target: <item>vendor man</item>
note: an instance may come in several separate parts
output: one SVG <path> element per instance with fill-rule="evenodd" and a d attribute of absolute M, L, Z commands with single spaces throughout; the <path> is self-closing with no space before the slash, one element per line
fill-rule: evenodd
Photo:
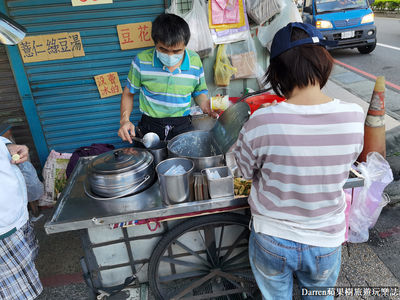
<path fill-rule="evenodd" d="M 135 126 L 130 122 L 129 118 L 133 108 L 133 97 L 134 93 L 139 93 L 139 106 L 142 113 L 141 119 L 138 125 L 138 133 L 143 135 L 149 132 L 154 132 L 158 134 L 161 140 L 168 140 L 177 135 L 192 129 L 190 111 L 192 97 L 204 112 L 214 117 L 218 116 L 210 107 L 202 63 L 197 53 L 186 48 L 190 38 L 190 30 L 188 24 L 181 17 L 171 14 L 160 14 L 152 24 L 152 38 L 156 47 L 142 51 L 133 59 L 128 76 L 128 81 L 121 98 L 121 112 L 120 127 L 118 134 L 123 140 L 132 143 L 131 136 L 135 136 Z"/>

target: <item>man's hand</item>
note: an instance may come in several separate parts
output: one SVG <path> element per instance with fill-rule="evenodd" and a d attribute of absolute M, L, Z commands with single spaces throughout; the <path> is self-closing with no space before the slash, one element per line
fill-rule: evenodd
<path fill-rule="evenodd" d="M 27 146 L 23 145 L 12 144 L 8 144 L 6 145 L 12 157 L 11 163 L 14 164 L 19 164 L 24 162 L 28 160 L 29 156 L 29 150 Z"/>
<path fill-rule="evenodd" d="M 208 98 L 205 94 L 201 94 L 195 98 L 196 103 L 197 103 L 204 113 L 209 115 L 209 116 L 213 118 L 217 118 L 218 117 L 218 113 L 213 111 L 211 108 L 210 104 L 210 100 Z"/>
<path fill-rule="evenodd" d="M 135 126 L 129 121 L 125 121 L 127 122 L 122 123 L 118 132 L 118 136 L 124 141 L 127 141 L 132 144 L 132 140 L 131 136 L 135 136 Z"/>

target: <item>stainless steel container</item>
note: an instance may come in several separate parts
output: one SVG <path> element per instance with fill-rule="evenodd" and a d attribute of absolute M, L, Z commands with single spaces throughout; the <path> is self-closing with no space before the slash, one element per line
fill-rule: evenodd
<path fill-rule="evenodd" d="M 165 141 L 160 141 L 159 145 L 157 147 L 148 149 L 153 156 L 154 158 L 154 164 L 155 166 L 159 163 L 167 158 L 168 156 L 167 144 L 169 144 Z"/>
<path fill-rule="evenodd" d="M 165 204 L 170 205 L 194 200 L 193 190 L 193 186 L 194 180 L 193 178 L 194 164 L 192 160 L 185 158 L 171 158 L 163 161 L 158 164 L 156 168 L 160 185 L 161 193 L 162 198 Z M 177 166 L 180 165 L 184 168 L 185 172 L 184 174 L 176 175 L 167 175 L 165 174 L 173 165 Z"/>
<path fill-rule="evenodd" d="M 92 160 L 88 167 L 88 181 L 91 192 L 98 196 L 104 197 L 104 200 L 111 199 L 142 191 L 151 185 L 155 176 L 154 171 L 153 156 L 146 150 L 138 148 L 124 148 L 111 151 L 101 154 Z"/>
<path fill-rule="evenodd" d="M 211 198 L 217 198 L 221 197 L 234 196 L 234 187 L 233 176 L 229 168 L 225 166 L 221 167 L 210 168 L 202 170 L 202 172 L 207 178 L 208 186 L 208 190 Z M 213 178 L 210 176 L 210 172 L 217 172 L 220 178 Z"/>
<path fill-rule="evenodd" d="M 182 133 L 170 140 L 168 144 L 168 152 L 170 157 L 182 157 L 191 159 L 194 163 L 194 172 L 201 172 L 202 169 L 224 165 L 224 156 L 210 134 L 211 131 L 199 130 Z"/>

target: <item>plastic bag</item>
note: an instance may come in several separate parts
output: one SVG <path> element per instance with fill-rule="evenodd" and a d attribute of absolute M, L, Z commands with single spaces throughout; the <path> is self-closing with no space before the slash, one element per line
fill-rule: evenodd
<path fill-rule="evenodd" d="M 214 65 L 214 80 L 216 85 L 219 86 L 228 86 L 230 82 L 230 80 L 233 74 L 235 74 L 237 70 L 233 67 L 232 66 L 230 62 L 226 53 L 226 49 L 224 44 L 218 46 L 217 56 L 216 57 L 216 61 Z"/>
<path fill-rule="evenodd" d="M 209 28 L 210 28 L 218 30 L 224 30 L 238 28 L 245 26 L 246 22 L 245 7 L 244 1 L 242 0 L 238 0 L 239 20 L 239 22 L 235 23 L 218 24 L 214 24 L 212 23 L 213 15 L 212 17 L 213 12 L 212 7 L 212 0 L 209 0 L 208 4 L 209 24 L 208 22 Z"/>
<path fill-rule="evenodd" d="M 242 0 L 244 12 L 245 25 L 241 27 L 237 28 L 233 28 L 224 30 L 219 30 L 211 29 L 211 32 L 212 38 L 215 44 L 225 44 L 244 40 L 246 39 L 249 31 L 249 25 L 247 16 L 246 11 L 246 7 L 244 3 L 244 0 Z"/>
<path fill-rule="evenodd" d="M 39 179 L 38 177 L 35 169 L 31 162 L 27 161 L 17 165 L 21 171 L 24 177 L 27 188 L 28 201 L 31 202 L 37 200 L 42 196 L 44 192 L 44 188 L 43 184 Z"/>
<path fill-rule="evenodd" d="M 246 3 L 247 14 L 249 15 L 251 19 L 259 25 L 265 22 L 276 14 L 280 12 L 281 8 L 280 1 L 276 0 L 267 0 L 269 1 L 261 0 L 247 0 Z"/>
<path fill-rule="evenodd" d="M 215 24 L 230 24 L 239 23 L 240 19 L 239 10 L 239 0 L 209 0 L 209 12 L 211 8 L 211 18 L 208 20 Z"/>
<path fill-rule="evenodd" d="M 52 206 L 55 204 L 58 197 L 61 192 L 66 184 L 67 180 L 66 174 L 66 170 L 69 160 L 73 153 L 59 153 L 53 150 L 52 150 L 49 155 L 44 166 L 42 173 L 44 181 L 45 192 L 39 201 L 39 206 Z"/>
<path fill-rule="evenodd" d="M 367 155 L 367 161 L 359 164 L 357 168 L 364 178 L 364 185 L 362 188 L 356 189 L 353 195 L 353 200 L 349 214 L 349 222 L 348 241 L 354 243 L 358 243 L 367 242 L 369 235 L 369 229 L 373 227 L 375 224 L 383 207 L 389 202 L 387 196 L 383 194 L 383 190 L 389 183 L 393 181 L 393 176 L 392 171 L 387 161 L 377 152 L 372 152 Z"/>
<path fill-rule="evenodd" d="M 208 19 L 207 15 L 206 8 L 202 3 L 201 0 L 193 0 L 192 9 L 188 13 L 184 14 L 180 13 L 177 4 L 177 0 L 172 0 L 170 8 L 164 12 L 177 15 L 183 18 L 188 24 L 190 29 L 191 35 L 187 48 L 196 51 L 202 58 L 211 54 L 213 50 L 214 46 L 213 41 L 208 25 Z"/>
<path fill-rule="evenodd" d="M 295 4 L 290 0 L 282 0 L 281 5 L 281 12 L 275 16 L 272 20 L 266 23 L 262 26 L 259 26 L 257 36 L 263 46 L 268 48 L 270 50 L 271 43 L 277 31 L 285 26 L 291 22 L 302 22 L 301 16 Z"/>
<path fill-rule="evenodd" d="M 257 55 L 256 49 L 253 38 L 251 36 L 250 32 L 247 32 L 247 38 L 243 41 L 232 43 L 225 46 L 227 47 L 226 51 L 231 62 L 233 67 L 237 69 L 237 71 L 234 75 L 234 79 L 251 78 L 256 78 L 258 74 L 258 70 Z"/>

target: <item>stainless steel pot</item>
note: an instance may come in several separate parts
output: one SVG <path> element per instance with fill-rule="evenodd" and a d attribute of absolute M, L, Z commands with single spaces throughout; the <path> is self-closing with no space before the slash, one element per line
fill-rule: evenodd
<path fill-rule="evenodd" d="M 86 193 L 93 198 L 100 200 L 110 200 L 114 199 L 142 191 L 151 185 L 155 176 L 153 157 L 149 152 L 144 149 L 136 148 L 124 148 L 107 152 L 100 155 L 95 158 L 89 163 L 88 170 L 88 181 L 91 192 L 99 196 L 99 198 L 90 193 Z"/>
<path fill-rule="evenodd" d="M 154 158 L 154 165 L 157 166 L 158 164 L 159 163 L 164 160 L 167 159 L 168 155 L 167 146 L 168 142 L 164 141 L 160 141 L 157 147 L 152 148 L 148 149 L 150 151 Z"/>
<path fill-rule="evenodd" d="M 224 156 L 215 142 L 212 138 L 210 131 L 200 130 L 182 133 L 170 140 L 167 147 L 168 151 L 170 157 L 182 157 L 191 159 L 194 163 L 194 172 L 199 172 L 203 169 L 211 167 L 215 167 L 224 165 Z"/>

